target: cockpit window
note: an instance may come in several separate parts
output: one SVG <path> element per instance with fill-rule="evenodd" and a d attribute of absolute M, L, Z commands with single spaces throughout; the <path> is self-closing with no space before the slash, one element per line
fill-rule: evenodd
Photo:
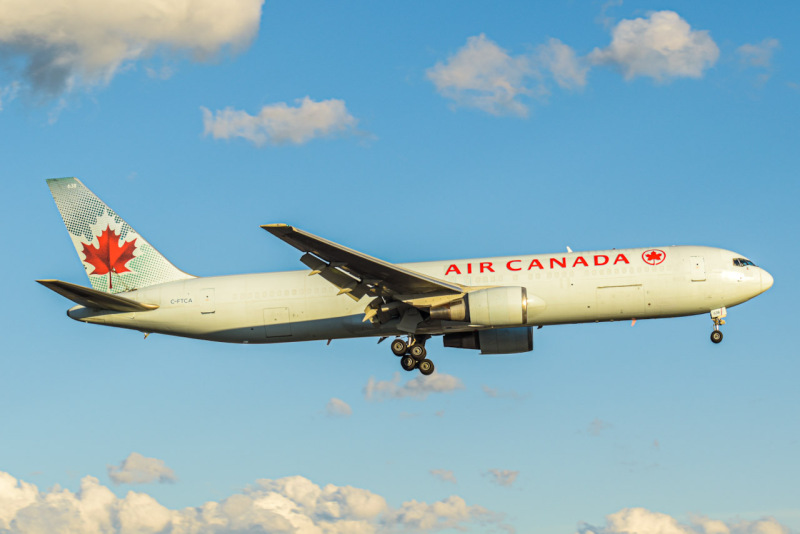
<path fill-rule="evenodd" d="M 740 267 L 755 266 L 755 264 L 751 261 L 747 259 L 743 258 L 736 258 L 734 259 L 733 260 L 733 264 Z"/>

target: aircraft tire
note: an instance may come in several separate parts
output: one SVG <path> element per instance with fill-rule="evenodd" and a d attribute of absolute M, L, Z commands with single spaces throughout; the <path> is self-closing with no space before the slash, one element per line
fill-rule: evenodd
<path fill-rule="evenodd" d="M 434 371 L 435 367 L 432 361 L 428 359 L 424 359 L 420 361 L 418 366 L 421 373 L 426 376 L 432 374 Z"/>
<path fill-rule="evenodd" d="M 401 367 L 406 371 L 410 371 L 414 370 L 417 366 L 417 362 L 414 358 L 409 355 L 404 355 L 406 356 L 401 357 Z"/>
<path fill-rule="evenodd" d="M 427 353 L 425 347 L 422 345 L 413 345 L 409 351 L 410 354 L 414 359 L 419 361 L 424 359 Z"/>
<path fill-rule="evenodd" d="M 391 349 L 393 353 L 397 356 L 402 356 L 407 353 L 408 347 L 406 342 L 399 338 L 394 340 L 391 344 Z"/>
<path fill-rule="evenodd" d="M 711 341 L 716 344 L 720 343 L 722 341 L 723 337 L 723 336 L 722 332 L 718 330 L 714 330 L 711 334 Z"/>

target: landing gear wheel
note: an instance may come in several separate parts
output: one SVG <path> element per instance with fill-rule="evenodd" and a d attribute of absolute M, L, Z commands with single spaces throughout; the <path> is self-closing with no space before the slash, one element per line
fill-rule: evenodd
<path fill-rule="evenodd" d="M 718 330 L 713 330 L 710 337 L 713 343 L 717 344 L 721 342 L 723 338 L 723 336 L 722 332 Z"/>
<path fill-rule="evenodd" d="M 391 349 L 393 353 L 397 356 L 403 356 L 407 351 L 408 347 L 406 342 L 399 338 L 394 340 L 391 344 Z"/>
<path fill-rule="evenodd" d="M 417 365 L 417 361 L 409 355 L 401 356 L 401 360 L 400 360 L 402 368 L 407 371 L 411 371 L 415 369 Z"/>
<path fill-rule="evenodd" d="M 435 368 L 433 362 L 427 359 L 424 359 L 419 362 L 418 367 L 420 371 L 423 375 L 429 375 L 433 373 Z"/>
<path fill-rule="evenodd" d="M 426 348 L 422 345 L 413 345 L 410 349 L 410 354 L 414 359 L 419 360 L 423 360 L 426 355 Z"/>

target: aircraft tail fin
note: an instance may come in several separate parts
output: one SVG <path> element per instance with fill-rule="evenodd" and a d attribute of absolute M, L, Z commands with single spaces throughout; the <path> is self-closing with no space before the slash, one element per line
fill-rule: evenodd
<path fill-rule="evenodd" d="M 176 280 L 194 278 L 173 265 L 120 217 L 87 188 L 76 178 L 47 179 L 48 185 L 76 250 L 93 288 L 104 293 L 118 293 Z"/>

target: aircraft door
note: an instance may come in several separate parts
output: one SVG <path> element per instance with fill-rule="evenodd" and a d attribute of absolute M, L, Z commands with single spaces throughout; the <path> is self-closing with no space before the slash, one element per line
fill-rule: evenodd
<path fill-rule="evenodd" d="M 268 308 L 263 310 L 263 314 L 266 338 L 281 337 L 287 337 L 292 335 L 289 312 L 289 308 L 282 307 L 280 308 Z"/>
<path fill-rule="evenodd" d="M 691 280 L 694 281 L 706 281 L 706 275 L 704 261 L 704 257 L 698 256 L 693 256 L 690 258 Z"/>
<path fill-rule="evenodd" d="M 211 314 L 215 313 L 215 289 L 213 288 L 201 289 L 200 310 L 201 314 Z"/>

